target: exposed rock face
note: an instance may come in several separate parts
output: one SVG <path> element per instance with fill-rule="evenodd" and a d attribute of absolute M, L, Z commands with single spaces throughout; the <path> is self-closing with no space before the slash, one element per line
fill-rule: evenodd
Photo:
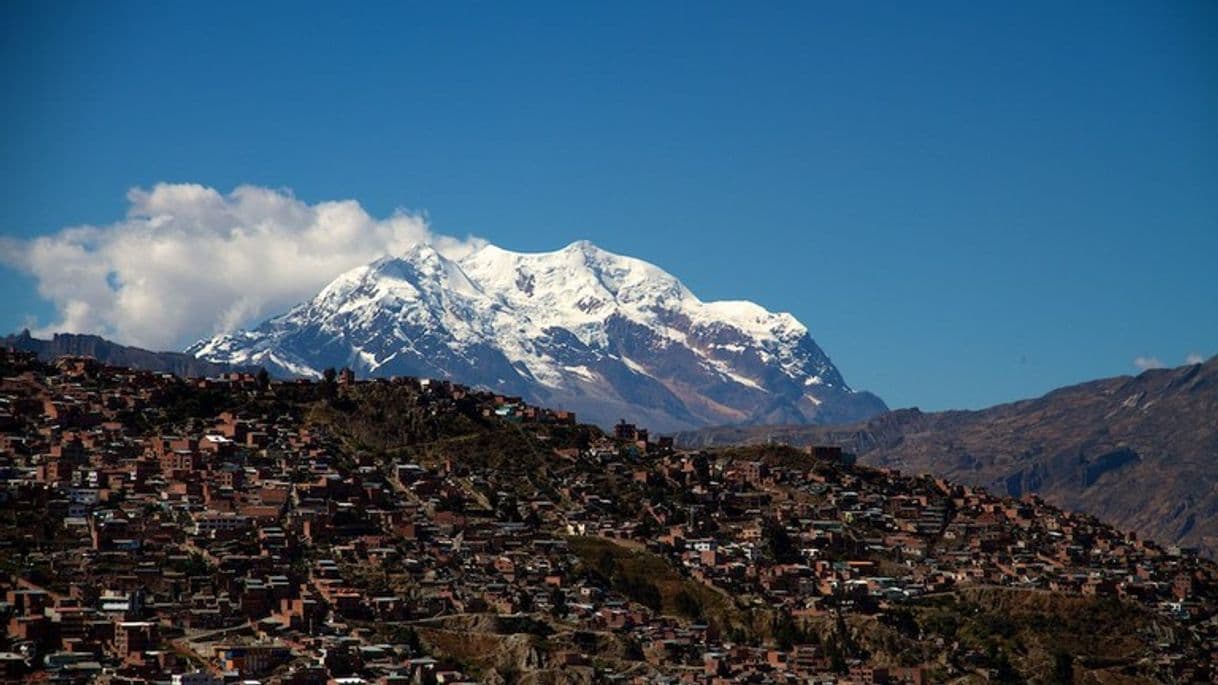
<path fill-rule="evenodd" d="M 1058 506 L 1085 511 L 1160 541 L 1198 547 L 1211 556 L 1218 554 L 1218 356 L 1200 364 L 1101 380 L 1060 389 L 1039 398 L 979 410 L 923 413 L 915 409 L 890 412 L 856 424 L 818 427 L 720 428 L 678 435 L 678 440 L 689 446 L 777 440 L 800 444 L 838 444 L 858 454 L 863 463 L 895 467 L 908 472 L 928 472 L 1015 496 L 1036 492 Z"/>
<path fill-rule="evenodd" d="M 276 375 L 317 377 L 325 368 L 349 366 L 361 376 L 409 375 L 450 379 L 521 397 L 540 405 L 574 410 L 586 419 L 607 426 L 622 417 L 660 431 L 716 424 L 848 421 L 868 417 L 886 409 L 877 396 L 852 390 L 803 325 L 789 314 L 774 314 L 750 302 L 702 302 L 673 276 L 646 262 L 606 252 L 584 241 L 553 253 L 517 254 L 489 245 L 455 261 L 426 246 L 417 246 L 403 256 L 387 257 L 339 276 L 313 299 L 251 330 L 197 342 L 187 352 L 217 362 L 264 365 Z"/>

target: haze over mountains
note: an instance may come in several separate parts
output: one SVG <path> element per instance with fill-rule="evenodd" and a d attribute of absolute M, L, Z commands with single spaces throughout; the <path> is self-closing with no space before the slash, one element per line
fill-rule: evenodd
<path fill-rule="evenodd" d="M 773 441 L 795 444 L 837 444 L 858 454 L 862 463 L 893 467 L 908 473 L 927 472 L 960 482 L 984 486 L 999 494 L 1038 493 L 1057 506 L 1092 513 L 1111 523 L 1164 542 L 1198 547 L 1211 557 L 1218 553 L 1218 356 L 1200 364 L 1146 371 L 1136 377 L 1120 376 L 1062 388 L 1040 397 L 975 411 L 920 412 L 916 409 L 898 410 L 846 426 L 783 426 L 715 428 L 677 435 L 678 442 L 690 447 Z"/>
<path fill-rule="evenodd" d="M 34 353 L 43 361 L 50 362 L 61 356 L 85 356 L 92 357 L 105 364 L 157 372 L 170 373 L 183 377 L 209 377 L 235 371 L 255 371 L 255 369 L 212 362 L 179 352 L 152 351 L 141 348 L 119 344 L 95 335 L 63 333 L 55 333 L 51 339 L 41 339 L 32 336 L 26 329 L 22 333 L 0 337 L 0 348 L 11 348 Z"/>
<path fill-rule="evenodd" d="M 522 397 L 531 402 L 576 411 L 583 419 L 606 425 L 622 417 L 661 431 L 709 425 L 758 423 L 839 422 L 871 417 L 887 408 L 877 396 L 851 389 L 802 323 L 787 313 L 774 314 L 751 302 L 703 302 L 674 277 L 648 262 L 607 252 L 587 242 L 576 242 L 559 251 L 531 254 L 511 252 L 489 244 L 455 261 L 422 244 L 402 255 L 386 257 L 340 275 L 314 298 L 252 329 L 197 342 L 187 352 L 215 362 L 266 366 L 274 375 L 316 377 L 327 367 L 351 367 L 359 376 L 407 375 L 448 379 Z"/>

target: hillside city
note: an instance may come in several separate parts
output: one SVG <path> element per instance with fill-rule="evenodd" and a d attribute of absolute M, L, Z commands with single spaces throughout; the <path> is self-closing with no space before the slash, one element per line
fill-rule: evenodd
<path fill-rule="evenodd" d="M 682 451 L 669 438 L 623 422 L 608 431 L 577 423 L 577 416 L 445 381 L 410 378 L 359 380 L 345 368 L 316 381 L 273 381 L 263 372 L 192 378 L 107 366 L 87 357 L 61 357 L 52 363 L 10 348 L 0 353 L 0 617 L 7 627 L 0 649 L 0 680 L 25 682 L 202 685 L 241 683 L 308 685 L 500 683 L 816 683 L 825 684 L 1218 682 L 1218 566 L 1186 548 L 1164 546 L 1047 504 L 1032 494 L 1014 500 L 928 476 L 858 466 L 839 447 L 767 445 Z"/>

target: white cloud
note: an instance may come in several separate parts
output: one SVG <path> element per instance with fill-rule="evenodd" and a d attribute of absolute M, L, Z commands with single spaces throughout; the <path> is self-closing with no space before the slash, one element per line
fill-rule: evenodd
<path fill-rule="evenodd" d="M 1189 365 L 1205 363 L 1205 359 L 1203 355 L 1199 353 L 1194 352 L 1187 355 L 1185 360 L 1185 364 Z"/>
<path fill-rule="evenodd" d="M 1138 356 L 1133 361 L 1133 363 L 1139 370 L 1144 371 L 1151 369 L 1159 369 L 1164 367 L 1164 363 L 1156 357 L 1152 356 Z"/>
<path fill-rule="evenodd" d="M 432 234 L 423 216 L 402 211 L 385 218 L 373 218 L 354 200 L 306 204 L 287 191 L 242 185 L 226 196 L 209 187 L 193 184 L 158 184 L 150 190 L 136 188 L 127 193 L 130 205 L 126 219 L 104 226 L 71 227 L 31 240 L 0 239 L 0 259 L 35 276 L 39 293 L 56 307 L 58 320 L 35 332 L 43 335 L 53 332 L 86 332 L 156 349 L 180 348 L 199 338 L 249 325 L 310 297 L 338 274 L 388 253 L 401 253 L 417 242 L 430 242 L 447 255 L 457 256 L 482 242 L 475 239 L 463 240 Z"/>

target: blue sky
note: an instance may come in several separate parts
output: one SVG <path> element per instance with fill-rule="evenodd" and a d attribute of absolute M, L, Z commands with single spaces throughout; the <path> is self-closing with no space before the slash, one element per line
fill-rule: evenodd
<path fill-rule="evenodd" d="M 399 4 L 354 16 L 336 3 L 6 3 L 0 9 L 0 79 L 5 123 L 0 139 L 0 247 L 10 252 L 0 273 L 2 329 L 60 320 L 17 255 L 24 241 L 78 224 L 109 226 L 128 212 L 128 190 L 166 182 L 194 182 L 228 193 L 241 184 L 290 189 L 305 204 L 353 198 L 374 218 L 401 208 L 424 213 L 437 234 L 480 236 L 509 249 L 546 251 L 580 238 L 657 263 L 681 278 L 703 299 L 750 299 L 803 320 L 853 386 L 874 390 L 893 406 L 974 407 L 1035 395 L 1070 382 L 1136 371 L 1134 359 L 1152 357 L 1168 365 L 1218 352 L 1218 42 L 1218 3 L 1056 3 L 679 3 L 471 3 Z"/>

